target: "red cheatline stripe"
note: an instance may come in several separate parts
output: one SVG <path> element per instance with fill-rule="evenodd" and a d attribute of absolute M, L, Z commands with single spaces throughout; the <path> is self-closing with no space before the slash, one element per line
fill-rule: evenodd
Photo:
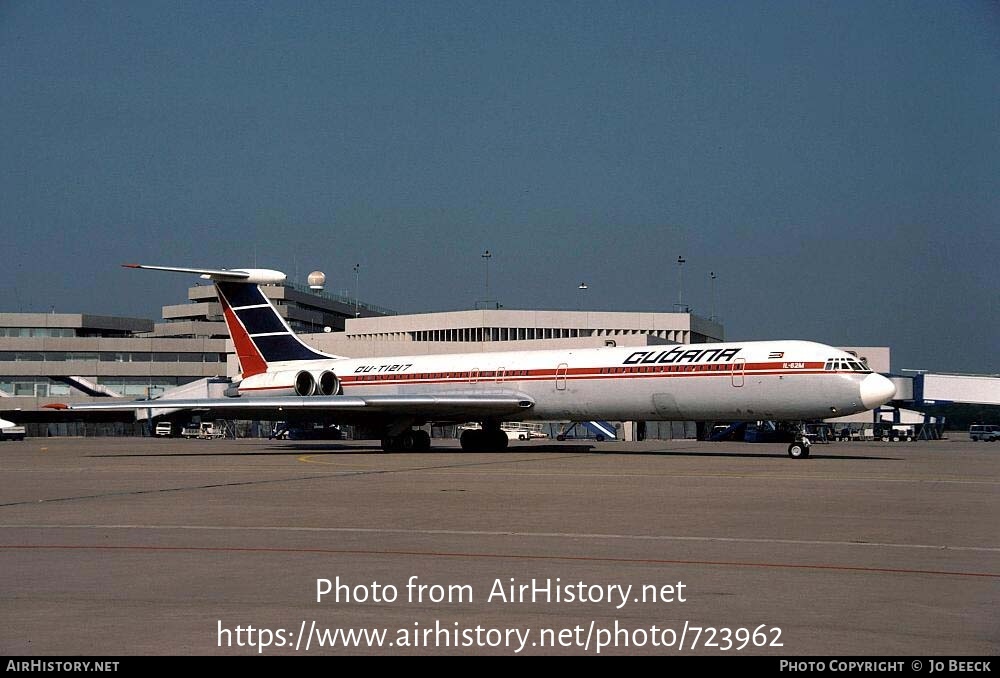
<path fill-rule="evenodd" d="M 527 375 L 505 375 L 498 381 L 494 374 L 481 374 L 472 382 L 473 377 L 467 375 L 450 377 L 428 377 L 421 373 L 386 373 L 354 375 L 345 375 L 340 377 L 343 384 L 364 385 L 379 385 L 401 383 L 501 383 L 519 381 L 542 381 L 565 377 L 570 380 L 600 379 L 643 378 L 712 377 L 728 377 L 733 374 L 733 370 L 703 370 L 668 372 L 650 371 L 638 371 L 643 368 L 626 368 L 634 371 L 602 373 L 602 370 L 619 368 L 577 368 L 566 374 L 558 374 L 552 369 L 529 370 Z M 766 371 L 742 371 L 738 373 L 744 376 L 802 375 L 823 374 L 839 374 L 839 372 L 820 370 L 799 369 L 779 370 Z M 255 387 L 240 389 L 246 391 L 287 389 L 287 385 Z"/>
<path fill-rule="evenodd" d="M 340 378 L 344 384 L 361 385 L 378 385 L 404 383 L 470 383 L 473 378 L 466 376 L 459 377 L 429 378 L 417 373 L 381 374 L 376 377 L 347 375 Z M 731 377 L 732 371 L 658 372 L 599 373 L 600 367 L 589 373 L 572 373 L 565 377 L 571 381 L 634 378 Z M 474 383 L 501 383 L 521 381 L 551 381 L 557 377 L 551 370 L 532 371 L 529 375 L 505 376 L 498 381 L 494 376 L 479 376 Z M 771 376 L 776 375 L 833 374 L 833 372 L 798 370 L 767 372 L 744 372 L 742 376 Z M 286 387 L 262 387 L 266 388 L 288 388 Z"/>
<path fill-rule="evenodd" d="M 536 555 L 488 553 L 420 551 L 268 547 L 204 547 L 182 546 L 123 546 L 101 545 L 0 545 L 0 550 L 86 550 L 172 552 L 264 553 L 303 553 L 357 555 L 417 556 L 455 558 L 535 560 L 553 560 L 652 564 L 697 565 L 786 569 L 824 570 L 950 576 L 1000 578 L 1000 573 L 991 573 L 836 565 L 699 560 L 550 555 Z"/>

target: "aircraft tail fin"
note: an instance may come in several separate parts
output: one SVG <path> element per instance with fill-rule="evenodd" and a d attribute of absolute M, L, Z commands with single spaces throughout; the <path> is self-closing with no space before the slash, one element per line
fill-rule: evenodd
<path fill-rule="evenodd" d="M 125 267 L 201 274 L 202 278 L 212 280 L 216 288 L 226 324 L 240 362 L 243 378 L 266 372 L 270 363 L 336 358 L 340 357 L 320 352 L 303 343 L 278 312 L 276 307 L 260 288 L 260 284 L 279 284 L 285 281 L 285 274 L 278 271 L 263 269 L 201 269 L 130 264 Z"/>

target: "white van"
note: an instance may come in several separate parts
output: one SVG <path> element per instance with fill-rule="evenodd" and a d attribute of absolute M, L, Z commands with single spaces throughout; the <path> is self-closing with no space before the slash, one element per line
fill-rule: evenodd
<path fill-rule="evenodd" d="M 26 428 L 22 425 L 17 425 L 13 422 L 0 418 L 0 440 L 7 440 L 24 441 L 26 434 Z"/>
<path fill-rule="evenodd" d="M 972 425 L 969 429 L 969 436 L 972 441 L 995 441 L 1000 440 L 1000 426 L 994 425 Z"/>
<path fill-rule="evenodd" d="M 172 435 L 173 430 L 172 423 L 168 421 L 161 421 L 156 424 L 154 431 L 154 435 L 158 437 L 168 437 Z"/>

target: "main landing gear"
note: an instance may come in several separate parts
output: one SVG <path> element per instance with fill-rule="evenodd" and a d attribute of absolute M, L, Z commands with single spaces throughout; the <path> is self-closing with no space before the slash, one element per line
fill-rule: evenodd
<path fill-rule="evenodd" d="M 429 434 L 423 430 L 407 430 L 399 434 L 385 437 L 381 441 L 381 446 L 384 452 L 420 452 L 429 451 L 431 446 L 431 439 Z"/>
<path fill-rule="evenodd" d="M 500 428 L 499 424 L 487 423 L 483 428 L 466 430 L 461 434 L 460 441 L 463 451 L 481 452 L 486 451 L 504 451 L 508 445 L 508 434 Z M 408 429 L 394 435 L 385 435 L 381 440 L 381 447 L 384 452 L 423 452 L 431 450 L 431 438 L 427 431 L 419 429 Z"/>

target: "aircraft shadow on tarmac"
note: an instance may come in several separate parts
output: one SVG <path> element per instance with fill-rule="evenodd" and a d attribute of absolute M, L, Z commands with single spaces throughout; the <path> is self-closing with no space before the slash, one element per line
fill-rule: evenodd
<path fill-rule="evenodd" d="M 423 455 L 437 453 L 456 453 L 464 455 L 490 454 L 545 453 L 594 453 L 593 445 L 551 445 L 518 447 L 514 445 L 503 450 L 467 452 L 455 447 L 439 447 L 423 452 L 383 452 L 379 444 L 365 445 L 345 445 L 334 443 L 300 443 L 290 445 L 272 446 L 265 451 L 189 452 L 106 454 L 91 454 L 86 456 L 93 458 L 212 457 L 228 456 L 233 457 L 262 456 L 300 456 L 305 453 L 320 454 L 367 454 L 380 456 L 399 455 Z"/>
<path fill-rule="evenodd" d="M 515 443 L 503 450 L 475 452 L 466 452 L 454 447 L 441 447 L 433 448 L 428 452 L 406 452 L 384 453 L 377 444 L 361 446 L 340 445 L 336 444 L 301 443 L 291 446 L 299 453 L 305 452 L 331 454 L 345 454 L 368 453 L 381 455 L 396 454 L 459 453 L 465 455 L 509 453 L 553 453 L 562 454 L 571 453 L 580 454 L 587 453 L 601 455 L 699 457 L 708 458 L 788 458 L 787 452 L 783 449 L 772 452 L 744 452 L 729 450 L 712 451 L 678 450 L 621 450 L 610 448 L 598 448 L 592 444 L 549 444 L 519 445 Z M 810 453 L 810 459 L 839 460 L 900 460 L 899 458 L 876 455 L 850 455 L 817 453 L 814 446 Z M 276 451 L 287 447 L 274 447 Z"/>
<path fill-rule="evenodd" d="M 618 452 L 599 450 L 597 454 L 615 454 L 645 456 L 664 456 L 718 458 L 788 458 L 788 454 L 784 451 L 766 452 L 762 453 L 729 451 L 709 452 L 686 450 L 646 450 Z M 809 459 L 836 460 L 869 460 L 902 461 L 902 458 L 873 455 L 856 455 L 818 454 L 811 449 Z"/>
<path fill-rule="evenodd" d="M 708 451 L 684 450 L 621 450 L 605 447 L 599 449 L 593 444 L 512 445 L 504 450 L 467 452 L 455 447 L 437 447 L 425 452 L 383 452 L 379 444 L 361 445 L 350 445 L 333 442 L 319 443 L 314 442 L 274 445 L 262 451 L 238 451 L 216 452 L 209 451 L 148 454 L 103 454 L 86 456 L 100 458 L 127 457 L 197 457 L 299 456 L 303 454 L 320 454 L 339 455 L 368 454 L 381 456 L 409 454 L 421 455 L 437 453 L 455 453 L 465 455 L 498 454 L 585 454 L 608 455 L 719 458 L 750 459 L 757 458 L 787 458 L 787 453 L 783 450 L 755 452 L 746 452 L 730 450 Z M 857 461 L 863 460 L 902 461 L 897 457 L 869 454 L 829 454 L 817 453 L 814 446 L 809 458 L 815 460 Z"/>
<path fill-rule="evenodd" d="M 580 444 L 560 445 L 538 445 L 524 446 L 512 445 L 502 450 L 464 451 L 457 447 L 432 447 L 429 451 L 419 452 L 383 452 L 379 445 L 353 446 L 339 446 L 335 444 L 326 445 L 314 443 L 310 444 L 297 444 L 293 446 L 296 450 L 308 452 L 334 454 L 367 453 L 380 455 L 405 454 L 415 454 L 452 453 L 465 455 L 486 454 L 551 453 L 586 453 L 595 451 L 593 445 Z"/>

